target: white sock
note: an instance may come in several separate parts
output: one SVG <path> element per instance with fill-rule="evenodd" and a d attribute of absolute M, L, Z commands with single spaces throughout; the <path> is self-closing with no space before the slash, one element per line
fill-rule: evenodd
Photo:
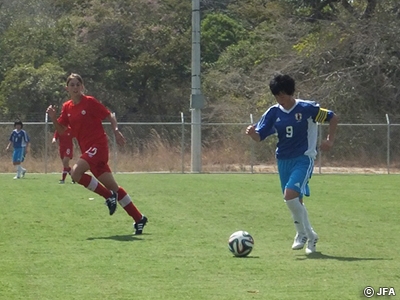
<path fill-rule="evenodd" d="M 304 227 L 307 233 L 307 235 L 309 238 L 314 236 L 315 233 L 309 221 L 308 214 L 308 212 L 303 202 L 304 212 L 303 218 L 304 226 Z"/>
<path fill-rule="evenodd" d="M 22 172 L 22 168 L 21 165 L 17 165 L 16 170 L 17 168 L 17 177 L 20 177 Z"/>
<path fill-rule="evenodd" d="M 296 230 L 299 234 L 306 234 L 307 232 L 304 225 L 304 208 L 300 201 L 298 197 L 295 198 L 290 200 L 285 200 L 287 206 L 291 212 L 294 223 Z"/>
<path fill-rule="evenodd" d="M 99 183 L 96 178 L 95 179 L 92 175 L 91 178 L 91 180 L 89 184 L 86 188 L 89 190 L 94 192 L 96 189 Z"/>

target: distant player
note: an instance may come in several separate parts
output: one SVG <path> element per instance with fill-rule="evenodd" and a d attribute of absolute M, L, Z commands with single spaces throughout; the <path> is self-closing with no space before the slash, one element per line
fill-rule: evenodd
<path fill-rule="evenodd" d="M 64 185 L 67 174 L 71 175 L 71 172 L 70 161 L 73 157 L 73 138 L 72 134 L 71 129 L 69 126 L 61 136 L 56 130 L 55 132 L 52 141 L 52 143 L 58 143 L 59 149 L 59 153 L 63 166 L 62 177 L 60 181 L 59 182 L 59 183 Z"/>
<path fill-rule="evenodd" d="M 320 107 L 316 102 L 303 100 L 294 98 L 295 80 L 288 75 L 278 75 L 270 81 L 269 87 L 277 102 L 266 111 L 258 122 L 247 127 L 246 134 L 256 141 L 264 140 L 269 135 L 276 131 L 278 138 L 276 153 L 279 174 L 284 200 L 292 215 L 296 231 L 296 235 L 292 246 L 293 250 L 303 249 L 307 241 L 306 253 L 310 254 L 316 251 L 316 245 L 319 237 L 310 224 L 307 211 L 303 203 L 303 196 L 310 196 L 308 183 L 313 171 L 314 163 L 317 153 L 317 123 L 329 122 L 328 137 L 320 144 L 320 149 L 324 151 L 330 150 L 334 142 L 338 119 L 334 112 Z"/>
<path fill-rule="evenodd" d="M 9 140 L 6 150 L 9 150 L 10 146 L 13 145 L 13 153 L 12 160 L 13 164 L 16 168 L 17 173 L 14 179 L 19 179 L 25 176 L 27 170 L 21 166 L 24 161 L 25 156 L 29 150 L 30 140 L 28 135 L 26 131 L 22 129 L 24 124 L 19 120 L 14 122 L 14 129 L 11 134 Z"/>
<path fill-rule="evenodd" d="M 117 206 L 117 201 L 134 220 L 134 224 L 135 234 L 142 234 L 143 229 L 148 220 L 146 216 L 142 215 L 132 202 L 130 197 L 124 189 L 118 185 L 108 164 L 109 154 L 108 139 L 102 124 L 103 119 L 110 122 L 118 145 L 124 145 L 126 141 L 124 137 L 118 128 L 115 116 L 105 106 L 92 96 L 88 96 L 83 93 L 84 89 L 83 80 L 80 75 L 72 73 L 67 79 L 66 89 L 71 98 L 63 104 L 61 115 L 57 118 L 55 109 L 52 105 L 47 108 L 47 112 L 57 131 L 61 134 L 70 126 L 72 134 L 77 141 L 80 147 L 82 155 L 74 165 L 71 174 L 73 180 L 81 185 L 105 198 L 109 211 L 110 215 L 114 214 Z M 94 177 L 86 173 L 90 170 Z"/>

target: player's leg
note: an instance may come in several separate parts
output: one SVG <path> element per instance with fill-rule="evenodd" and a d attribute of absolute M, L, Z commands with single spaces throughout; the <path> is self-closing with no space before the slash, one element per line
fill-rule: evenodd
<path fill-rule="evenodd" d="M 288 208 L 292 215 L 292 217 L 296 230 L 296 234 L 292 246 L 292 250 L 299 250 L 303 248 L 308 239 L 306 231 L 304 224 L 304 209 L 299 198 L 299 194 L 294 191 L 290 189 L 285 189 L 285 202 Z"/>
<path fill-rule="evenodd" d="M 25 175 L 27 171 L 25 168 L 23 168 L 22 164 L 24 161 L 26 154 L 26 149 L 25 147 L 23 148 L 22 149 L 21 163 L 20 165 L 21 177 L 25 177 Z"/>
<path fill-rule="evenodd" d="M 88 161 L 84 159 L 82 155 L 74 165 L 72 168 L 71 175 L 72 179 L 79 184 L 94 192 L 108 200 L 110 200 L 110 205 L 106 204 L 109 208 L 111 216 L 115 212 L 116 204 L 116 194 L 110 190 L 106 188 L 101 184 L 100 184 L 96 178 L 86 173 L 91 167 Z"/>
<path fill-rule="evenodd" d="M 302 224 L 308 240 L 306 251 L 306 253 L 310 253 L 315 252 L 315 246 L 318 240 L 318 236 L 313 229 L 309 221 L 308 213 L 303 203 L 303 195 L 309 196 L 310 194 L 308 183 L 313 171 L 314 163 L 313 159 L 306 156 L 293 159 L 294 164 L 288 181 L 285 188 L 285 200 L 295 219 Z"/>
<path fill-rule="evenodd" d="M 306 234 L 308 235 L 308 243 L 306 249 L 306 253 L 308 254 L 312 253 L 316 251 L 316 245 L 318 241 L 319 238 L 317 234 L 312 227 L 309 221 L 308 216 L 308 212 L 303 202 L 304 212 L 304 217 L 303 221 L 304 221 L 305 228 L 309 228 L 311 230 L 310 233 Z"/>
<path fill-rule="evenodd" d="M 127 214 L 131 216 L 135 222 L 134 225 L 135 230 L 135 234 L 142 234 L 143 229 L 147 222 L 147 217 L 143 215 L 133 203 L 131 198 L 123 188 L 118 185 L 112 173 L 110 172 L 105 172 L 97 177 L 100 182 L 107 188 L 117 193 L 117 198 L 120 205 L 127 213 Z"/>
<path fill-rule="evenodd" d="M 20 179 L 22 175 L 22 168 L 21 164 L 22 152 L 22 148 L 14 148 L 12 157 L 13 165 L 14 166 L 16 170 L 16 174 L 14 177 L 14 179 Z"/>
<path fill-rule="evenodd" d="M 71 173 L 71 169 L 69 165 L 69 161 L 70 161 L 69 157 L 63 156 L 61 159 L 63 167 L 62 174 L 61 178 L 60 183 L 64 183 L 67 175 Z"/>
<path fill-rule="evenodd" d="M 22 168 L 20 164 L 20 162 L 13 162 L 14 167 L 15 165 L 16 172 L 16 176 L 15 174 L 14 179 L 20 179 L 22 174 Z"/>
<path fill-rule="evenodd" d="M 68 158 L 68 163 L 67 161 L 68 167 L 68 174 L 71 176 L 71 173 L 72 168 L 70 166 L 70 161 L 72 160 L 73 156 L 73 144 L 71 147 L 67 149 L 66 157 Z M 73 177 L 71 177 L 72 181 L 73 184 L 75 184 L 75 182 L 72 178 Z"/>
<path fill-rule="evenodd" d="M 302 249 L 307 241 L 307 237 L 303 223 L 302 218 L 301 208 L 299 209 L 296 202 L 296 198 L 298 199 L 300 193 L 295 191 L 296 190 L 287 189 L 287 183 L 289 182 L 293 165 L 293 160 L 278 160 L 278 170 L 281 184 L 281 188 L 284 196 L 284 200 L 288 208 L 291 213 L 295 228 L 296 232 L 292 246 L 292 250 L 297 250 Z"/>

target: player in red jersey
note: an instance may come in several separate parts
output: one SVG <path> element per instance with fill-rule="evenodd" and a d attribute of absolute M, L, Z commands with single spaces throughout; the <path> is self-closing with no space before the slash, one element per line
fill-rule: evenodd
<path fill-rule="evenodd" d="M 132 202 L 130 197 L 124 189 L 117 184 L 108 164 L 109 154 L 108 139 L 103 127 L 102 120 L 110 121 L 118 145 L 124 145 L 126 141 L 122 133 L 118 130 L 117 121 L 114 115 L 102 104 L 92 96 L 88 96 L 83 93 L 84 87 L 83 81 L 80 75 L 72 73 L 67 79 L 67 84 L 66 89 L 71 98 L 63 104 L 61 115 L 57 118 L 56 109 L 51 105 L 47 108 L 47 112 L 57 131 L 61 134 L 70 126 L 72 134 L 76 139 L 82 152 L 81 156 L 72 168 L 71 176 L 74 181 L 92 191 L 104 197 L 111 216 L 115 212 L 117 201 L 134 220 L 134 224 L 135 234 L 142 234 L 143 229 L 147 222 L 147 217 L 141 214 Z M 91 171 L 94 177 L 85 172 Z"/>
<path fill-rule="evenodd" d="M 63 166 L 62 177 L 59 183 L 64 185 L 67 174 L 71 174 L 70 160 L 73 158 L 73 138 L 72 134 L 71 129 L 69 126 L 61 136 L 58 132 L 59 131 L 55 131 L 52 141 L 52 143 L 57 143 L 58 141 L 59 151 L 60 156 Z M 75 183 L 74 181 L 71 182 Z"/>

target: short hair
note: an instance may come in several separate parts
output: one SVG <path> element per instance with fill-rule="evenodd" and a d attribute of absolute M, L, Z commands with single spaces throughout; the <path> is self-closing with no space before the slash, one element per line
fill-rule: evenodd
<path fill-rule="evenodd" d="M 23 125 L 23 124 L 21 120 L 16 120 L 14 123 L 14 127 L 16 127 L 16 125 L 20 125 L 22 129 Z"/>
<path fill-rule="evenodd" d="M 82 77 L 79 74 L 75 73 L 71 73 L 67 78 L 67 79 L 66 83 L 68 87 L 68 85 L 71 79 L 75 79 L 74 78 L 78 80 L 82 85 L 84 84 L 83 81 Z"/>
<path fill-rule="evenodd" d="M 295 89 L 295 80 L 291 77 L 292 76 L 279 74 L 280 75 L 277 75 L 270 81 L 269 86 L 271 91 L 273 95 L 277 95 L 281 93 L 282 92 L 288 95 L 294 95 Z"/>

